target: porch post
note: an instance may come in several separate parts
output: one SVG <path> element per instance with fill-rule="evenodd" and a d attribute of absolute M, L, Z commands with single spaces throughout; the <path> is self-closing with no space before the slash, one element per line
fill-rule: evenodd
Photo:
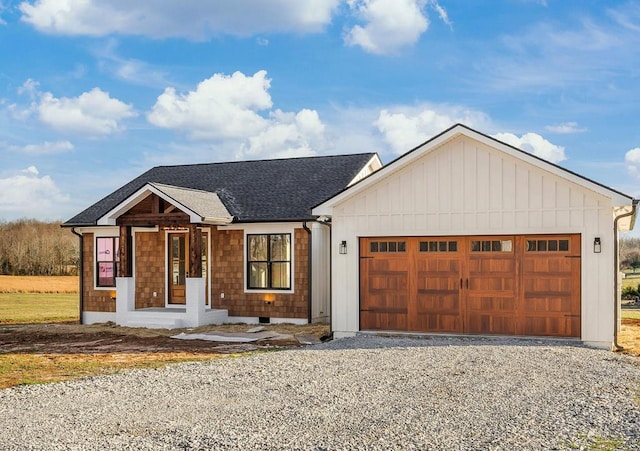
<path fill-rule="evenodd" d="M 203 324 L 205 312 L 205 279 L 202 278 L 202 235 L 201 231 L 196 224 L 189 224 L 189 276 L 186 280 L 186 327 L 197 327 Z"/>
<path fill-rule="evenodd" d="M 117 277 L 116 280 L 116 324 L 121 325 L 126 325 L 127 321 L 128 313 L 135 310 L 135 279 L 132 277 Z"/>
<path fill-rule="evenodd" d="M 132 259 L 131 244 L 131 226 L 127 226 L 121 225 L 119 231 L 119 264 L 118 277 L 131 277 L 132 273 L 131 263 Z"/>
<path fill-rule="evenodd" d="M 205 313 L 205 279 L 201 277 L 191 277 L 186 279 L 186 327 L 197 327 L 203 325 Z"/>
<path fill-rule="evenodd" d="M 197 224 L 189 224 L 189 233 L 190 237 L 189 242 L 190 251 L 189 253 L 190 257 L 189 266 L 189 277 L 196 278 L 202 278 L 202 232 L 197 226 Z"/>

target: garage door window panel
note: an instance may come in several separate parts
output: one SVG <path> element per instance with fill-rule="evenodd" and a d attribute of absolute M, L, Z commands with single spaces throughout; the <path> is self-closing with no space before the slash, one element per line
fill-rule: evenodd
<path fill-rule="evenodd" d="M 432 253 L 439 252 L 457 252 L 458 248 L 458 244 L 457 241 L 419 241 L 419 252 L 428 252 Z"/>
<path fill-rule="evenodd" d="M 513 252 L 513 240 L 509 239 L 510 240 L 472 240 L 470 249 L 472 253 L 476 253 L 499 252 Z"/>
<path fill-rule="evenodd" d="M 569 242 L 571 242 L 567 239 L 528 239 L 526 246 L 526 252 L 570 252 Z"/>
<path fill-rule="evenodd" d="M 371 241 L 369 247 L 371 253 L 402 253 L 406 252 L 406 241 Z"/>

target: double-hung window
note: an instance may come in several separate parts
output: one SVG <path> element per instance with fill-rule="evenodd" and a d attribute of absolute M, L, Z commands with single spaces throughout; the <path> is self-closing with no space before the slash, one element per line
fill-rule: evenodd
<path fill-rule="evenodd" d="M 262 289 L 287 290 L 291 288 L 291 234 L 247 234 L 247 289 Z"/>
<path fill-rule="evenodd" d="M 96 283 L 97 287 L 115 287 L 116 285 L 115 281 L 118 271 L 119 237 L 96 237 Z"/>

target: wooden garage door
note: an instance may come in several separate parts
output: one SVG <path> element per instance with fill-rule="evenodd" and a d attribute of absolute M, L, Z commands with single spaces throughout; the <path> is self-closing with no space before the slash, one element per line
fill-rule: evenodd
<path fill-rule="evenodd" d="M 372 240 L 367 243 L 371 256 L 361 255 L 361 283 L 360 290 L 367 293 L 361 300 L 361 324 L 366 324 L 369 328 L 379 330 L 409 330 L 408 319 L 408 309 L 410 298 L 409 278 L 410 280 L 410 263 L 405 240 Z"/>
<path fill-rule="evenodd" d="M 580 235 L 571 236 L 540 236 L 524 237 L 522 245 L 523 249 L 522 270 L 522 298 L 520 311 L 521 319 L 521 335 L 544 335 L 580 337 L 581 289 L 580 268 L 581 264 Z"/>
<path fill-rule="evenodd" d="M 428 332 L 580 337 L 580 235 L 553 236 L 535 236 L 361 238 L 360 245 L 360 322 L 362 330 L 386 330 Z"/>

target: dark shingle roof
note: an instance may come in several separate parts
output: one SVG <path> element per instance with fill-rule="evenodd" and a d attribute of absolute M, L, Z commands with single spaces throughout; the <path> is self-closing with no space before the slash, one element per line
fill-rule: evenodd
<path fill-rule="evenodd" d="M 373 153 L 346 155 L 266 160 L 156 167 L 149 170 L 64 223 L 64 226 L 96 225 L 97 220 L 148 183 L 152 182 L 216 193 L 237 222 L 285 221 L 308 220 L 314 219 L 309 209 L 343 189 L 376 154 Z"/>

